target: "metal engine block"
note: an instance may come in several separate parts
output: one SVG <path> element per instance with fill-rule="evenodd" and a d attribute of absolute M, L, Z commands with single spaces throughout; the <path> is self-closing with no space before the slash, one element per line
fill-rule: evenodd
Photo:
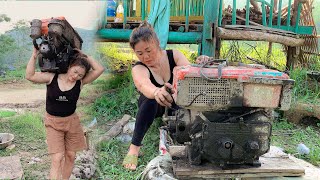
<path fill-rule="evenodd" d="M 284 73 L 259 66 L 244 65 L 240 66 L 216 66 L 202 67 L 194 65 L 179 67 L 174 69 L 174 84 L 176 103 L 180 108 L 176 111 L 175 118 L 169 118 L 168 125 L 169 133 L 174 141 L 178 144 L 186 146 L 187 154 L 190 164 L 198 165 L 202 162 L 207 161 L 221 165 L 221 166 L 243 164 L 249 164 L 255 166 L 260 166 L 259 157 L 267 152 L 270 147 L 270 141 L 273 119 L 271 113 L 273 109 L 277 108 L 282 110 L 286 110 L 290 107 L 291 99 L 291 90 L 294 82 Z"/>
<path fill-rule="evenodd" d="M 41 20 L 37 19 L 32 20 L 31 25 L 31 31 L 30 36 L 33 40 L 34 47 L 39 50 L 40 53 L 38 57 L 39 64 L 41 71 L 55 72 L 62 73 L 66 73 L 69 66 L 69 57 L 73 55 L 73 48 L 81 49 L 83 41 L 79 35 L 66 20 L 64 17 L 59 17 L 57 18 L 45 19 Z M 39 38 L 41 41 L 38 45 L 37 41 Z"/>

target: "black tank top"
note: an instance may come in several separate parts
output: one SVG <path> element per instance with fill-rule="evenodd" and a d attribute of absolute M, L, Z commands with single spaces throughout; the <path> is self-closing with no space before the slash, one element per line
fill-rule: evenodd
<path fill-rule="evenodd" d="M 67 91 L 61 91 L 58 85 L 58 74 L 55 74 L 54 78 L 53 78 L 51 83 L 47 85 L 46 102 L 46 110 L 50 115 L 64 117 L 72 115 L 75 112 L 76 108 L 77 101 L 79 97 L 81 85 L 81 81 L 79 79 L 76 83 L 73 88 Z"/>
<path fill-rule="evenodd" d="M 170 69 L 170 78 L 168 82 L 168 83 L 172 84 L 173 82 L 173 70 L 176 65 L 175 60 L 174 62 L 173 51 L 171 50 L 166 50 L 166 51 L 168 58 Z M 150 74 L 150 80 L 152 83 L 153 84 L 157 87 L 161 87 L 164 85 L 160 85 L 155 79 L 151 71 L 146 65 L 139 61 L 135 63 L 134 66 L 138 65 L 142 65 L 146 67 L 148 70 Z"/>

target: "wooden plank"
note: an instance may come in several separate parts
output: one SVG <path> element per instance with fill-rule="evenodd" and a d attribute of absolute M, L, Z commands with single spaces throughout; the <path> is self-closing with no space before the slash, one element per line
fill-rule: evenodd
<path fill-rule="evenodd" d="M 180 179 L 209 178 L 246 178 L 271 177 L 276 177 L 289 176 L 287 177 L 303 176 L 305 173 L 305 169 L 298 164 L 302 163 L 297 163 L 293 160 L 286 154 L 282 152 L 276 152 L 278 151 L 271 146 L 270 152 L 260 157 L 261 167 L 254 167 L 246 165 L 239 165 L 239 166 L 227 169 L 223 169 L 217 165 L 211 163 L 207 163 L 197 166 L 193 166 L 189 164 L 186 158 L 179 159 L 173 161 L 173 168 L 175 175 Z"/>
<path fill-rule="evenodd" d="M 183 23 L 186 19 L 186 17 L 184 16 L 171 16 L 170 19 L 170 21 L 183 21 Z M 204 18 L 203 16 L 189 16 L 189 21 L 198 21 L 202 22 Z"/>
<path fill-rule="evenodd" d="M 20 158 L 19 156 L 9 156 L 7 157 L 0 157 L 0 179 L 22 179 L 23 175 L 23 170 L 21 165 Z"/>
<path fill-rule="evenodd" d="M 187 163 L 186 160 L 181 160 L 183 159 L 173 161 L 173 166 L 175 174 L 178 178 L 189 177 L 189 178 L 194 177 L 218 178 L 225 177 L 223 178 L 240 177 L 264 177 L 287 176 L 300 176 L 304 175 L 304 169 L 298 165 L 294 163 L 295 162 L 288 158 L 269 158 L 259 157 L 262 164 L 261 167 L 255 168 L 257 167 L 253 167 L 241 165 L 239 169 L 229 169 L 225 170 L 215 165 L 211 164 L 205 164 L 198 166 L 192 166 Z"/>
<path fill-rule="evenodd" d="M 171 16 L 170 19 L 170 21 L 176 21 L 183 22 L 187 19 L 186 18 L 185 16 Z M 198 22 L 202 22 L 204 18 L 202 17 L 204 16 L 189 16 L 189 22 L 193 22 L 194 21 Z M 138 17 L 138 15 L 135 17 L 127 17 L 127 21 L 141 21 L 141 13 Z M 114 21 L 114 17 L 107 17 L 108 22 L 112 22 Z"/>
<path fill-rule="evenodd" d="M 230 29 L 242 29 L 244 30 L 249 29 L 257 31 L 264 31 L 272 33 L 282 33 L 282 34 L 287 36 L 290 35 L 291 37 L 295 37 L 299 36 L 295 33 L 290 31 L 287 31 L 275 28 L 271 28 L 263 26 L 252 26 L 236 25 L 227 25 L 223 28 Z"/>
<path fill-rule="evenodd" d="M 225 40 L 240 40 L 259 41 L 265 41 L 269 42 L 280 43 L 289 46 L 300 46 L 304 43 L 304 39 L 300 38 L 287 37 L 282 35 L 267 33 L 268 32 L 263 32 L 239 30 L 233 30 L 222 28 L 218 28 L 217 31 L 218 37 Z"/>

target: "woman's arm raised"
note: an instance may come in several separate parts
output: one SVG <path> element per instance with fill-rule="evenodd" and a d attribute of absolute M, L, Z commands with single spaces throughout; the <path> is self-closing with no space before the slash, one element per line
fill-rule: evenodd
<path fill-rule="evenodd" d="M 83 85 L 86 84 L 90 83 L 96 79 L 103 73 L 105 69 L 102 65 L 92 58 L 93 57 L 88 56 L 87 60 L 89 64 L 90 64 L 92 69 L 89 71 L 83 79 L 82 82 Z"/>
<path fill-rule="evenodd" d="M 50 83 L 54 75 L 53 73 L 45 72 L 35 72 L 36 61 L 38 53 L 38 52 L 39 51 L 34 48 L 32 56 L 31 56 L 26 68 L 26 79 L 32 82 L 37 83 Z"/>

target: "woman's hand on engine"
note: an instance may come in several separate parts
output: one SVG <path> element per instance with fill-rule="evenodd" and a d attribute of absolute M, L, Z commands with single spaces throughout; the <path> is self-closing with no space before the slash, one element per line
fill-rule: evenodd
<path fill-rule="evenodd" d="M 208 62 L 210 58 L 208 57 L 210 56 L 202 55 L 198 57 L 197 56 L 196 63 L 199 64 L 204 64 Z"/>
<path fill-rule="evenodd" d="M 33 49 L 32 58 L 36 59 L 37 55 L 38 57 L 39 51 L 40 50 L 37 50 L 34 46 Z"/>
<path fill-rule="evenodd" d="M 157 88 L 154 92 L 154 96 L 156 101 L 162 106 L 172 107 L 171 106 L 171 102 L 172 104 L 173 100 L 171 93 L 172 95 L 174 92 L 172 85 L 168 83 L 165 83 L 161 88 Z"/>

